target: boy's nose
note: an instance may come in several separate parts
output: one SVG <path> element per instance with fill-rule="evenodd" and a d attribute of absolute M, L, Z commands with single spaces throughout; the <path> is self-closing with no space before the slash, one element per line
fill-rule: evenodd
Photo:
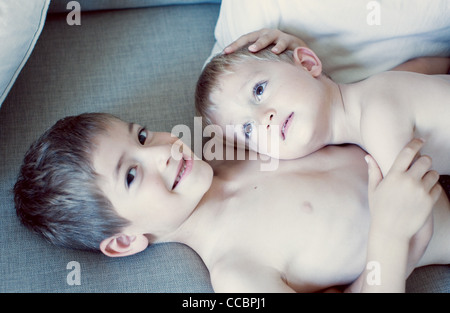
<path fill-rule="evenodd" d="M 155 164 L 159 171 L 162 172 L 173 164 L 177 164 L 182 158 L 186 159 L 193 158 L 193 154 L 189 147 L 185 144 L 179 139 L 175 137 L 175 138 L 160 144 L 151 145 L 145 149 L 146 156 L 148 160 Z"/>
<path fill-rule="evenodd" d="M 155 143 L 151 145 L 145 146 L 138 150 L 138 158 L 140 162 L 148 168 L 152 168 L 159 172 L 163 172 L 169 164 L 169 163 L 172 158 L 172 143 L 165 141 L 167 142 Z"/>
<path fill-rule="evenodd" d="M 169 145 L 174 143 L 179 140 L 179 138 L 175 136 L 173 136 L 169 133 L 163 132 L 165 133 L 154 133 L 154 134 L 150 143 L 151 146 Z"/>
<path fill-rule="evenodd" d="M 148 158 L 156 160 L 157 159 L 162 159 L 166 158 L 166 156 L 170 155 L 170 145 L 168 144 L 158 144 L 160 145 L 155 145 L 147 146 L 142 149 L 141 148 L 143 158 Z"/>
<path fill-rule="evenodd" d="M 263 125 L 267 126 L 267 128 L 270 128 L 270 126 L 273 122 L 275 117 L 276 117 L 276 112 L 274 109 L 271 109 L 264 111 L 261 118 L 260 124 Z"/>

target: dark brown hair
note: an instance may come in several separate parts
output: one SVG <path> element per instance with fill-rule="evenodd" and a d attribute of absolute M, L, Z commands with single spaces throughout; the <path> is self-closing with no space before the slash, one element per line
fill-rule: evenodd
<path fill-rule="evenodd" d="M 60 120 L 31 145 L 24 158 L 17 181 L 14 187 L 14 199 L 17 213 L 22 223 L 30 229 L 40 234 L 53 244 L 70 248 L 89 250 L 98 250 L 101 241 L 120 232 L 129 222 L 117 215 L 110 202 L 97 185 L 98 176 L 92 167 L 91 155 L 95 147 L 94 140 L 97 135 L 106 132 L 106 127 L 114 116 L 101 113 L 86 113 L 81 115 L 67 117 Z"/>

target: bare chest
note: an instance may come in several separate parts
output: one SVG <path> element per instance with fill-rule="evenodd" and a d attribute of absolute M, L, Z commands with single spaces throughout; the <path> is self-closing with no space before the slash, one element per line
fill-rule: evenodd
<path fill-rule="evenodd" d="M 271 175 L 266 173 L 264 179 L 259 178 L 247 179 L 245 184 L 227 198 L 223 215 L 217 224 L 223 236 L 219 244 L 221 250 L 239 255 L 279 271 L 281 276 L 290 286 L 299 291 L 305 287 L 316 289 L 332 285 L 348 283 L 355 279 L 362 270 L 366 252 L 365 248 L 369 225 L 369 218 L 366 200 L 366 185 L 362 183 L 360 175 L 331 172 L 304 174 L 285 173 L 285 175 Z"/>

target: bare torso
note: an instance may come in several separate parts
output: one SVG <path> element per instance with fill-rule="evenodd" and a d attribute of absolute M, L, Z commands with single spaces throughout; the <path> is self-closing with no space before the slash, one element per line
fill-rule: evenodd
<path fill-rule="evenodd" d="M 215 167 L 215 178 L 210 190 L 210 197 L 206 196 L 207 211 L 201 209 L 194 214 L 202 215 L 198 220 L 199 233 L 208 234 L 187 243 L 201 255 L 210 271 L 215 291 L 287 291 L 285 287 L 298 292 L 311 292 L 338 285 L 349 284 L 358 278 L 366 265 L 366 249 L 370 220 L 367 198 L 367 166 L 364 160 L 365 152 L 355 146 L 336 147 L 329 146 L 307 157 L 289 161 L 280 161 L 277 171 L 266 172 L 260 171 L 260 161 L 227 161 Z M 445 198 L 443 217 L 444 224 L 438 227 L 450 226 L 448 202 Z M 439 249 L 442 239 L 433 245 Z M 435 263 L 432 255 L 427 261 Z"/>
<path fill-rule="evenodd" d="M 280 162 L 277 171 L 260 172 L 259 161 L 227 161 L 221 166 L 215 168 L 216 179 L 211 190 L 221 190 L 221 195 L 214 207 L 212 215 L 214 227 L 210 232 L 214 232 L 216 237 L 213 250 L 207 253 L 214 257 L 204 257 L 205 262 L 214 273 L 214 265 L 228 258 L 241 259 L 257 268 L 266 268 L 276 271 L 279 278 L 297 291 L 314 291 L 333 285 L 346 284 L 357 278 L 363 268 L 366 254 L 366 243 L 369 227 L 369 213 L 367 203 L 367 172 L 363 151 L 355 146 L 343 147 L 328 147 L 318 152 L 312 157 Z"/>

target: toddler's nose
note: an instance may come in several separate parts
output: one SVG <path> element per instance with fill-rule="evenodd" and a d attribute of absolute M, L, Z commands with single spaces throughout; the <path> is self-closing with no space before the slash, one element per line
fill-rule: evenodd
<path fill-rule="evenodd" d="M 268 109 L 270 110 L 266 110 L 263 114 L 261 122 L 261 125 L 263 125 L 267 126 L 267 129 L 269 129 L 271 124 L 272 124 L 274 119 L 276 115 L 276 111 L 272 109 Z"/>

